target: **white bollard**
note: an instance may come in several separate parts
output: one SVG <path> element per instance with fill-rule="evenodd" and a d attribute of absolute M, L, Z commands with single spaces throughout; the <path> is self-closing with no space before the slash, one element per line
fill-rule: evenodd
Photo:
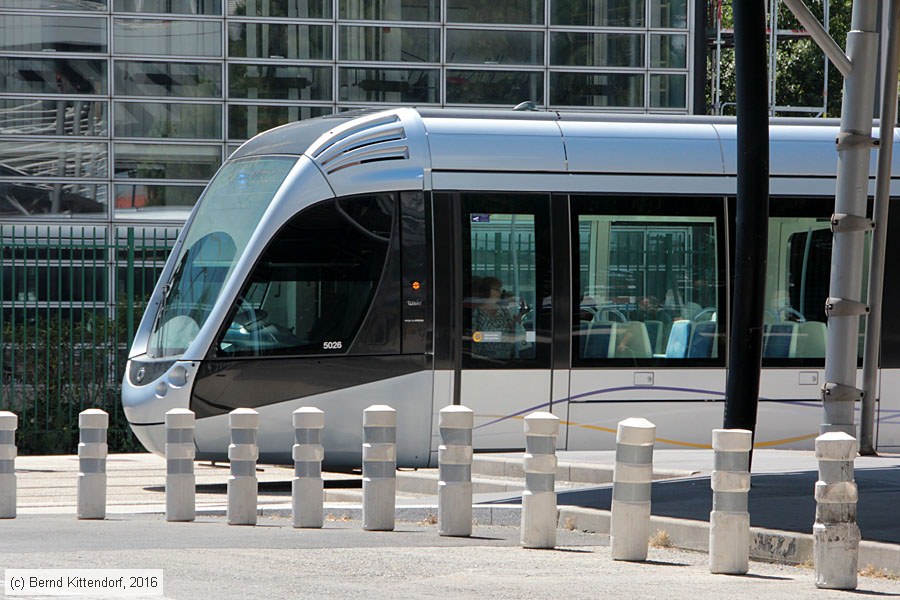
<path fill-rule="evenodd" d="M 553 549 L 556 544 L 556 532 L 558 520 L 555 487 L 557 459 L 555 454 L 559 423 L 559 418 L 547 412 L 534 412 L 525 417 L 526 452 L 524 456 L 525 488 L 522 498 L 521 525 L 521 546 L 525 548 L 540 548 Z"/>
<path fill-rule="evenodd" d="M 257 521 L 258 482 L 256 475 L 256 464 L 259 453 L 257 437 L 259 425 L 259 413 L 253 409 L 237 408 L 228 415 L 231 433 L 231 443 L 228 449 L 230 464 L 230 475 L 227 482 L 227 520 L 229 525 L 255 525 Z"/>
<path fill-rule="evenodd" d="M 439 448 L 438 516 L 439 524 L 439 536 L 471 536 L 473 511 L 472 464 L 473 459 L 472 436 L 474 421 L 474 414 L 472 410 L 463 406 L 449 406 L 442 409 L 439 414 L 439 426 L 442 442 Z"/>
<path fill-rule="evenodd" d="M 166 520 L 170 522 L 186 522 L 195 520 L 196 512 L 196 481 L 194 471 L 195 448 L 194 441 L 195 415 L 190 409 L 177 408 L 167 412 L 165 416 L 166 437 L 165 454 L 167 462 L 166 488 Z"/>
<path fill-rule="evenodd" d="M 295 432 L 295 443 L 292 448 L 295 472 L 292 482 L 292 504 L 293 526 L 297 528 L 322 528 L 324 523 L 322 464 L 324 456 L 324 449 L 321 443 L 321 436 L 324 425 L 324 414 L 321 410 L 311 407 L 301 407 L 293 412 L 293 425 Z"/>
<path fill-rule="evenodd" d="M 619 422 L 617 431 L 616 460 L 614 470 L 610 530 L 611 555 L 614 560 L 637 561 L 647 560 L 650 530 L 652 471 L 653 448 L 655 437 L 655 425 L 644 418 L 630 418 Z"/>
<path fill-rule="evenodd" d="M 750 535 L 750 519 L 748 509 L 748 496 L 750 488 L 749 455 L 752 444 L 752 432 L 740 429 L 714 429 L 712 435 L 712 443 L 714 451 L 714 469 L 711 476 L 711 485 L 713 493 L 713 504 L 710 516 L 709 547 L 710 573 L 747 574 L 749 567 Z"/>
<path fill-rule="evenodd" d="M 17 449 L 15 440 L 18 418 L 16 414 L 6 411 L 0 411 L 0 518 L 5 519 L 15 518 L 17 511 L 17 477 L 15 473 L 15 459 L 17 455 Z"/>
<path fill-rule="evenodd" d="M 99 409 L 89 409 L 79 413 L 79 443 L 78 447 L 79 467 L 77 482 L 77 519 L 106 519 L 106 495 L 107 485 L 106 462 L 108 451 L 107 439 L 108 413 Z"/>
<path fill-rule="evenodd" d="M 857 587 L 858 556 L 860 533 L 856 520 L 858 493 L 854 478 L 854 459 L 857 453 L 857 440 L 844 432 L 829 432 L 816 438 L 815 450 L 819 465 L 819 480 L 816 484 L 815 497 L 817 504 L 813 533 L 816 586 L 820 588 L 853 590 Z"/>
<path fill-rule="evenodd" d="M 363 465 L 363 529 L 373 531 L 392 531 L 395 525 L 396 483 L 396 412 L 393 408 L 383 405 L 373 405 L 364 410 L 363 421 L 364 430 L 362 451 Z"/>

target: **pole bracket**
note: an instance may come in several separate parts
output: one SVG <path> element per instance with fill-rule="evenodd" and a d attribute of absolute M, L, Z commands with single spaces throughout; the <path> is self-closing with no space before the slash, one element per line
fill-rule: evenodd
<path fill-rule="evenodd" d="M 826 301 L 825 306 L 826 317 L 857 316 L 868 314 L 870 310 L 869 306 L 864 303 L 854 300 L 829 297 Z"/>
<path fill-rule="evenodd" d="M 837 151 L 878 147 L 879 145 L 879 140 L 869 135 L 865 135 L 857 133 L 841 131 L 838 135 L 835 141 Z"/>
<path fill-rule="evenodd" d="M 835 233 L 844 233 L 875 230 L 875 222 L 871 219 L 867 217 L 856 215 L 852 215 L 841 213 L 832 214 L 831 221 L 831 230 Z"/>
<path fill-rule="evenodd" d="M 856 387 L 832 382 L 826 382 L 822 388 L 822 395 L 823 401 L 827 400 L 836 402 L 845 401 L 860 401 L 864 396 L 864 392 Z"/>

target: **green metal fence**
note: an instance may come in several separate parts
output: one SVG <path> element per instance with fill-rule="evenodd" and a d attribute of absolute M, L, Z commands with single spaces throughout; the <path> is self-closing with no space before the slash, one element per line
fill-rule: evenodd
<path fill-rule="evenodd" d="M 21 454 L 75 453 L 78 441 L 78 414 L 86 408 L 102 408 L 110 414 L 109 444 L 111 452 L 137 450 L 141 448 L 128 427 L 120 403 L 120 387 L 130 343 L 152 289 L 178 233 L 178 227 L 73 226 L 67 225 L 0 225 L 0 375 L 0 410 L 11 410 L 19 415 L 18 445 Z"/>

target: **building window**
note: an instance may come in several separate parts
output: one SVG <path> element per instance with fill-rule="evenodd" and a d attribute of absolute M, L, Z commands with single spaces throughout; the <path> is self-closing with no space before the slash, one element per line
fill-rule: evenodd
<path fill-rule="evenodd" d="M 222 22 L 213 21 L 114 19 L 114 50 L 123 54 L 217 57 L 222 55 Z"/>
<path fill-rule="evenodd" d="M 525 101 L 532 101 L 538 104 L 543 104 L 543 73 L 526 71 L 472 70 L 460 70 L 447 70 L 447 102 L 457 104 L 495 104 L 513 106 Z"/>

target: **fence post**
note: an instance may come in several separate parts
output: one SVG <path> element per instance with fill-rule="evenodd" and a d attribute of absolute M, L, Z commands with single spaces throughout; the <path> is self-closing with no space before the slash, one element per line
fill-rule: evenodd
<path fill-rule="evenodd" d="M 644 418 L 629 418 L 618 423 L 611 509 L 610 537 L 611 553 L 613 560 L 642 561 L 647 559 L 650 530 L 652 469 L 653 448 L 655 437 L 655 425 Z"/>
<path fill-rule="evenodd" d="M 6 411 L 0 411 L 0 518 L 5 519 L 15 518 L 17 513 L 17 477 L 15 473 L 15 459 L 17 455 L 15 436 L 18 419 L 16 414 Z"/>
<path fill-rule="evenodd" d="M 134 293 L 135 275 L 135 231 L 134 227 L 127 227 L 127 259 L 126 282 L 126 324 L 127 344 L 131 344 L 134 339 L 134 311 L 135 297 Z"/>
<path fill-rule="evenodd" d="M 195 413 L 189 409 L 177 408 L 168 411 L 165 417 L 166 437 L 165 454 L 167 462 L 166 489 L 166 520 L 171 522 L 180 521 L 193 521 L 196 515 L 195 484 L 194 464 L 195 452 L 194 439 Z"/>
<path fill-rule="evenodd" d="M 856 521 L 858 492 L 854 479 L 854 459 L 857 453 L 857 440 L 844 432 L 828 432 L 816 438 L 815 450 L 819 465 L 819 479 L 815 487 L 816 514 L 813 532 L 816 584 L 817 588 L 840 589 L 855 589 L 857 585 L 858 551 L 860 532 Z"/>
<path fill-rule="evenodd" d="M 393 531 L 395 522 L 396 482 L 396 412 L 393 408 L 383 405 L 373 405 L 364 410 L 363 421 L 364 428 L 362 454 L 363 462 L 363 529 L 373 531 Z"/>
<path fill-rule="evenodd" d="M 323 508 L 323 482 L 321 474 L 324 451 L 321 441 L 321 436 L 324 425 L 324 412 L 314 407 L 301 407 L 293 412 L 293 424 L 295 432 L 295 443 L 292 449 L 295 470 L 292 482 L 292 504 L 293 526 L 297 528 L 322 528 L 324 519 Z"/>
<path fill-rule="evenodd" d="M 473 458 L 472 433 L 474 422 L 474 412 L 465 406 L 449 406 L 442 409 L 439 414 L 439 427 L 442 443 L 439 447 L 438 515 L 439 523 L 439 536 L 470 536 L 472 532 L 472 501 L 473 497 L 472 482 L 472 462 Z"/>
<path fill-rule="evenodd" d="M 555 487 L 557 460 L 555 453 L 559 422 L 558 417 L 546 412 L 534 412 L 525 417 L 526 452 L 524 456 L 525 488 L 522 498 L 521 525 L 521 546 L 527 548 L 554 548 L 556 544 L 556 533 L 558 520 Z"/>
<path fill-rule="evenodd" d="M 230 475 L 227 482 L 227 520 L 229 525 L 255 525 L 257 521 L 258 484 L 256 474 L 256 464 L 258 457 L 257 435 L 259 426 L 259 412 L 248 408 L 238 408 L 229 413 L 229 421 L 231 433 L 231 442 L 228 449 L 230 464 Z"/>
<path fill-rule="evenodd" d="M 711 485 L 713 493 L 713 506 L 710 516 L 709 549 L 710 573 L 737 574 L 746 574 L 749 567 L 750 536 L 749 529 L 748 495 L 750 488 L 749 455 L 752 444 L 752 432 L 740 429 L 714 429 L 712 435 L 714 453 L 714 469 L 711 476 Z"/>
<path fill-rule="evenodd" d="M 79 470 L 77 481 L 77 519 L 106 519 L 106 491 L 107 485 L 106 460 L 108 453 L 107 439 L 108 413 L 99 409 L 87 409 L 79 414 L 79 423 L 80 437 L 78 446 Z"/>

